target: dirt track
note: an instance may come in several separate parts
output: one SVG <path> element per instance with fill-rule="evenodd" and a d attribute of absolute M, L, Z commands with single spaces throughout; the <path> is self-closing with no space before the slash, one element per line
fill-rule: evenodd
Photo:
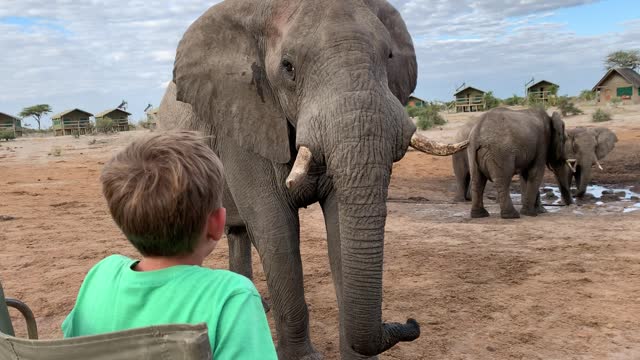
<path fill-rule="evenodd" d="M 492 218 L 469 220 L 469 204 L 450 204 L 454 188 L 450 159 L 410 152 L 395 166 L 389 197 L 403 201 L 389 202 L 386 238 L 383 319 L 400 322 L 414 316 L 422 324 L 422 335 L 416 342 L 397 345 L 380 358 L 391 359 L 640 359 L 640 211 L 622 214 L 622 203 L 565 208 L 539 217 L 507 221 L 496 216 L 498 208 L 489 201 Z M 0 215 L 13 216 L 14 220 L 0 221 L 0 277 L 8 296 L 21 298 L 34 309 L 43 339 L 62 336 L 58 326 L 72 307 L 84 274 L 95 262 L 112 253 L 135 254 L 111 220 L 100 194 L 98 175 L 103 162 L 140 132 L 108 137 L 97 137 L 96 144 L 87 144 L 93 137 L 29 138 L 0 146 Z M 328 359 L 337 359 L 337 310 L 328 263 L 322 215 L 317 205 L 301 211 L 302 246 L 307 301 L 311 312 L 312 340 Z M 595 182 L 608 185 L 640 186 L 640 108 L 616 110 L 615 120 L 604 125 L 616 129 L 620 142 L 603 164 L 608 172 L 596 174 Z M 465 117 L 451 114 L 447 127 L 427 132 L 434 137 L 448 140 Z M 206 266 L 226 268 L 226 243 L 207 261 Z M 255 263 L 257 289 L 266 294 L 266 285 L 257 259 Z M 568 127 L 585 123 L 586 116 L 566 119 Z M 47 155 L 55 145 L 61 148 L 61 156 Z M 19 335 L 26 335 L 23 325 L 18 326 Z"/>

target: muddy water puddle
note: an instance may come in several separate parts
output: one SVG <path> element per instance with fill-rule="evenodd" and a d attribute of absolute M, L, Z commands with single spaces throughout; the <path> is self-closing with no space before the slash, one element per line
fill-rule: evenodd
<path fill-rule="evenodd" d="M 574 210 L 575 213 L 579 214 L 590 208 L 592 208 L 599 212 L 617 212 L 628 213 L 640 210 L 640 193 L 632 191 L 630 186 L 624 188 L 613 186 L 606 186 L 594 185 L 588 187 L 584 198 L 573 198 L 578 205 L 582 205 L 579 210 Z M 563 207 L 560 191 L 557 186 L 546 185 L 540 190 L 541 196 L 541 200 L 545 207 L 550 212 L 555 212 L 560 211 Z M 516 193 L 511 195 L 514 202 L 520 203 L 521 195 Z"/>

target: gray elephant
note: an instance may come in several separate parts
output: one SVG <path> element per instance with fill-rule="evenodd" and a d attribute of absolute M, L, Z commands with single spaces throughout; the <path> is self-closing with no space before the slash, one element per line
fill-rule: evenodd
<path fill-rule="evenodd" d="M 567 131 L 567 140 L 565 146 L 565 152 L 574 172 L 568 174 L 570 185 L 575 177 L 577 190 L 576 197 L 582 197 L 586 193 L 586 189 L 592 178 L 592 168 L 594 165 L 602 169 L 599 161 L 608 155 L 613 149 L 618 140 L 616 135 L 610 130 L 604 127 L 592 128 L 578 127 Z"/>
<path fill-rule="evenodd" d="M 418 136 L 403 107 L 416 85 L 417 67 L 412 40 L 398 12 L 384 0 L 303 1 L 283 0 L 227 0 L 211 8 L 189 27 L 178 46 L 172 81 L 165 94 L 159 112 L 160 128 L 180 127 L 202 131 L 211 135 L 210 144 L 224 164 L 226 181 L 224 203 L 227 210 L 231 269 L 251 278 L 251 243 L 256 247 L 265 271 L 278 338 L 278 354 L 281 359 L 315 359 L 321 357 L 312 346 L 309 336 L 309 318 L 304 296 L 298 209 L 319 201 L 325 218 L 330 265 L 337 296 L 340 325 L 340 350 L 342 359 L 373 358 L 399 342 L 415 340 L 420 334 L 418 323 L 411 319 L 404 323 L 382 323 L 382 279 L 386 202 L 392 164 L 403 157 L 409 145 L 439 155 L 449 155 L 465 148 L 467 144 L 439 144 Z"/>
<path fill-rule="evenodd" d="M 568 182 L 570 170 L 564 154 L 565 136 L 565 126 L 559 113 L 555 112 L 551 117 L 542 109 L 536 109 L 516 111 L 504 108 L 499 108 L 488 111 L 480 118 L 469 134 L 469 146 L 467 150 L 471 177 L 472 208 L 471 213 L 472 219 L 490 216 L 483 204 L 483 195 L 487 179 L 495 183 L 501 210 L 501 217 L 507 219 L 520 217 L 520 215 L 535 216 L 546 211 L 541 204 L 539 190 L 546 167 L 553 171 L 559 184 L 562 197 L 566 205 L 573 203 Z M 516 173 L 520 174 L 522 193 L 522 208 L 520 213 L 514 208 L 510 195 L 510 186 L 512 178 Z"/>

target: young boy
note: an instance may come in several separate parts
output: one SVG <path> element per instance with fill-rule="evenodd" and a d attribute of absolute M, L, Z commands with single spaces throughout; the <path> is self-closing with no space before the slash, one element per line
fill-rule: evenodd
<path fill-rule="evenodd" d="M 222 165 L 217 157 L 200 136 L 190 132 L 175 132 L 149 135 L 133 142 L 109 161 L 104 167 L 101 177 L 103 192 L 114 220 L 143 259 L 136 261 L 120 255 L 112 255 L 102 260 L 89 271 L 80 289 L 75 307 L 62 324 L 63 336 L 71 337 L 109 332 L 147 326 L 174 323 L 207 323 L 213 358 L 217 360 L 232 359 L 277 359 L 274 346 L 259 294 L 250 280 L 232 272 L 201 267 L 204 259 L 214 250 L 223 233 L 227 213 L 222 206 L 223 182 Z"/>

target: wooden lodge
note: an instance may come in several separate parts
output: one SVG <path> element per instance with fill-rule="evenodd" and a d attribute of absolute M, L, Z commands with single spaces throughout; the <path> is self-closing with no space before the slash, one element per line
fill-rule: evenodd
<path fill-rule="evenodd" d="M 427 103 L 426 101 L 421 99 L 413 95 L 409 97 L 409 98 L 407 106 L 410 107 L 424 107 Z"/>
<path fill-rule="evenodd" d="M 614 97 L 618 97 L 622 100 L 624 104 L 640 104 L 640 74 L 629 68 L 616 68 L 609 70 L 597 84 L 593 87 L 592 91 L 596 93 L 596 98 L 598 102 L 610 102 Z"/>
<path fill-rule="evenodd" d="M 72 135 L 76 133 L 80 135 L 87 134 L 91 131 L 91 127 L 90 118 L 93 114 L 76 108 L 59 113 L 52 116 L 53 127 L 55 135 Z"/>
<path fill-rule="evenodd" d="M 484 111 L 486 107 L 484 100 L 484 96 L 485 92 L 474 87 L 468 86 L 454 94 L 455 100 L 455 112 L 471 112 Z"/>
<path fill-rule="evenodd" d="M 545 80 L 541 80 L 527 88 L 527 99 L 530 99 L 536 102 L 540 102 L 545 103 L 557 95 L 559 87 L 558 85 L 551 82 Z"/>
<path fill-rule="evenodd" d="M 22 120 L 14 116 L 0 112 L 0 132 L 11 131 L 17 137 L 22 136 Z"/>
<path fill-rule="evenodd" d="M 111 120 L 113 125 L 112 126 L 113 131 L 129 131 L 129 119 L 130 113 L 118 108 L 113 109 L 109 109 L 95 115 L 96 122 L 102 120 Z"/>

